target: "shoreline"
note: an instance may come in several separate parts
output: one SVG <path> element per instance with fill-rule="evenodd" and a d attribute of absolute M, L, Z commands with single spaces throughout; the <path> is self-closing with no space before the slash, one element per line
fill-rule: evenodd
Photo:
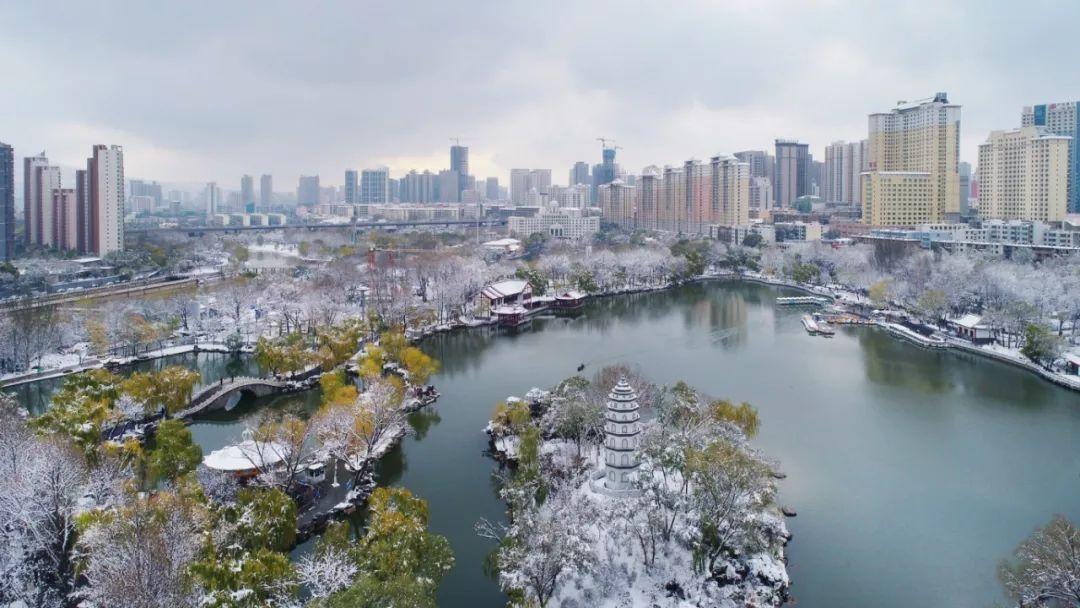
<path fill-rule="evenodd" d="M 883 329 L 894 337 L 924 348 L 934 348 L 947 351 L 953 349 L 1023 369 L 1065 389 L 1080 392 L 1080 378 L 1075 381 L 1044 369 L 1036 364 L 950 338 L 943 343 L 928 341 L 879 323 L 871 323 L 876 327 Z M 93 364 L 72 366 L 28 374 L 7 379 L 0 385 L 0 389 L 50 379 L 88 370 L 101 368 L 111 364 L 123 366 L 173 355 L 194 352 L 229 352 L 224 344 L 208 343 L 204 345 L 195 344 L 170 347 L 135 357 L 128 357 L 118 363 L 116 359 L 104 361 L 96 360 Z M 759 275 L 732 273 L 703 275 L 678 283 L 637 287 L 593 294 L 589 294 L 588 298 L 607 298 L 617 296 L 664 291 L 684 284 L 717 281 L 744 281 L 761 285 L 792 289 L 810 295 L 836 297 L 831 290 L 804 285 Z M 457 322 L 436 324 L 409 331 L 410 340 L 418 343 L 433 335 L 463 329 L 470 329 L 495 326 L 491 322 L 471 324 L 458 318 Z"/>

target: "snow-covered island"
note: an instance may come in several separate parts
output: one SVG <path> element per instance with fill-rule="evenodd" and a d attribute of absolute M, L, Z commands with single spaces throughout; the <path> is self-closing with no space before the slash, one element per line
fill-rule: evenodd
<path fill-rule="evenodd" d="M 523 399 L 512 397 L 499 404 L 487 428 L 495 458 L 511 463 L 512 472 L 502 480 L 501 496 L 510 506 L 510 523 L 503 525 L 480 521 L 477 532 L 498 541 L 495 560 L 500 584 L 514 602 L 534 601 L 540 606 L 617 608 L 664 606 L 693 607 L 781 606 L 788 600 L 789 581 L 784 552 L 790 535 L 775 499 L 776 466 L 754 449 L 748 440 L 758 430 L 757 412 L 749 405 L 711 399 L 681 381 L 671 387 L 657 387 L 624 367 L 605 368 L 591 381 L 575 375 L 549 391 L 532 388 Z"/>

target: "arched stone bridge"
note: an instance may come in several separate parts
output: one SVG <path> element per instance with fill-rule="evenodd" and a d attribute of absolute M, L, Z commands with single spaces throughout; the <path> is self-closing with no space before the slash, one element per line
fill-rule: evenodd
<path fill-rule="evenodd" d="M 205 387 L 193 397 L 187 408 L 175 414 L 175 418 L 189 418 L 200 414 L 225 408 L 234 399 L 238 400 L 244 396 L 259 397 L 285 392 L 293 388 L 293 384 L 285 381 L 267 378 L 241 376 Z"/>

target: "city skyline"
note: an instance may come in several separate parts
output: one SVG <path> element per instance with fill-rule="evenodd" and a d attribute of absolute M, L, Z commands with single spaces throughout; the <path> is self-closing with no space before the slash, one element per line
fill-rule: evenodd
<path fill-rule="evenodd" d="M 865 138 L 867 115 L 916 96 L 945 90 L 964 110 L 960 159 L 976 163 L 978 147 L 991 131 L 1018 127 L 1020 108 L 1040 102 L 1080 98 L 1080 77 L 1070 68 L 1069 25 L 1080 13 L 1080 6 L 1058 5 L 1051 20 L 1041 11 L 1006 7 L 988 14 L 972 2 L 935 6 L 927 37 L 900 36 L 928 18 L 919 4 L 883 10 L 845 2 L 799 3 L 772 2 L 749 7 L 692 5 L 627 9 L 619 33 L 594 32 L 595 14 L 612 9 L 596 4 L 561 16 L 548 11 L 521 20 L 522 6 L 510 4 L 479 10 L 385 8 L 379 32 L 355 15 L 364 6 L 326 5 L 302 16 L 286 4 L 258 10 L 207 5 L 203 10 L 116 6 L 74 7 L 45 19 L 40 6 L 13 6 L 0 28 L 0 51 L 17 58 L 8 75 L 24 86 L 11 102 L 17 121 L 0 122 L 1 136 L 21 156 L 45 149 L 54 163 L 66 169 L 78 168 L 86 147 L 112 141 L 126 147 L 129 176 L 171 183 L 236 183 L 241 175 L 274 174 L 279 184 L 295 184 L 299 175 L 320 175 L 326 184 L 340 185 L 345 169 L 388 165 L 393 175 L 446 168 L 446 139 L 457 136 L 469 150 L 470 174 L 508 178 L 511 167 L 547 167 L 562 176 L 575 161 L 597 157 L 595 136 L 611 136 L 621 147 L 620 164 L 635 174 L 645 167 L 741 150 L 768 149 L 775 138 L 806 141 L 815 160 L 832 141 Z M 286 25 L 311 40 L 303 49 L 259 34 Z M 102 84 L 77 100 L 61 93 L 91 70 Z M 729 53 L 769 38 L 786 40 L 784 52 Z M 687 55 L 700 57 L 726 78 L 703 78 L 690 63 L 671 60 Z M 641 88 L 640 77 L 600 59 L 615 44 L 623 63 L 655 86 Z M 1042 43 L 1034 52 L 1019 43 L 1034 36 Z M 43 39 L 69 39 L 72 44 L 40 46 Z M 860 26 L 889 19 L 889 28 Z M 617 44 L 635 38 L 647 44 Z M 352 35 L 333 35 L 346 26 Z M 475 31 L 489 33 L 476 42 Z"/>

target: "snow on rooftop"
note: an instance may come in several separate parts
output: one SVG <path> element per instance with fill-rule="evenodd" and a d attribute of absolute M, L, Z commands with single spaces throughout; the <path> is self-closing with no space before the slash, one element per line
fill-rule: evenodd
<path fill-rule="evenodd" d="M 982 325 L 982 316 L 975 314 L 966 314 L 953 320 L 955 324 L 968 329 L 972 329 Z"/>
<path fill-rule="evenodd" d="M 238 444 L 225 447 L 214 451 L 204 457 L 203 464 L 212 469 L 231 472 L 244 471 L 271 466 L 283 460 L 288 451 L 286 446 L 271 442 L 258 442 L 251 438 L 250 433 L 245 432 L 245 440 Z"/>
<path fill-rule="evenodd" d="M 501 298 L 516 295 L 522 293 L 528 285 L 528 281 L 512 279 L 497 282 L 487 286 L 483 291 L 486 296 L 490 298 Z"/>

